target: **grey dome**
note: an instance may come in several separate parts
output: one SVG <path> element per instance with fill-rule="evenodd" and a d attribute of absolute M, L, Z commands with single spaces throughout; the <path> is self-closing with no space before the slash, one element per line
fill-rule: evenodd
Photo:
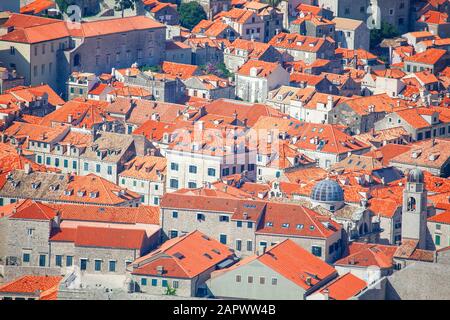
<path fill-rule="evenodd" d="M 335 180 L 326 179 L 317 183 L 313 188 L 311 194 L 311 198 L 313 201 L 326 202 L 340 202 L 344 201 L 344 195 L 343 190 L 339 184 Z"/>
<path fill-rule="evenodd" d="M 407 179 L 408 182 L 419 183 L 423 183 L 424 181 L 424 177 L 423 173 L 420 169 L 416 168 L 411 170 L 410 170 L 408 174 Z"/>

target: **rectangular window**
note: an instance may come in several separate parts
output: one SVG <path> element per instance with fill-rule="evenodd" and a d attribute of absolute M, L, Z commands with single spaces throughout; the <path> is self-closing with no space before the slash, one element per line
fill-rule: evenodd
<path fill-rule="evenodd" d="M 170 188 L 178 189 L 178 180 L 176 179 L 170 179 Z"/>
<path fill-rule="evenodd" d="M 240 228 L 242 227 L 242 221 L 237 221 L 237 227 Z"/>
<path fill-rule="evenodd" d="M 188 182 L 188 188 L 193 189 L 197 188 L 197 184 L 194 182 Z"/>
<path fill-rule="evenodd" d="M 277 278 L 272 278 L 272 282 L 271 280 L 272 285 L 277 285 Z"/>
<path fill-rule="evenodd" d="M 147 284 L 147 279 L 145 278 L 141 278 L 141 284 L 142 286 L 146 286 Z"/>
<path fill-rule="evenodd" d="M 222 176 L 228 176 L 229 174 L 229 168 L 226 168 L 222 169 Z"/>
<path fill-rule="evenodd" d="M 208 176 L 215 177 L 216 175 L 216 170 L 213 168 L 208 168 Z"/>
<path fill-rule="evenodd" d="M 229 222 L 229 216 L 221 215 L 219 217 L 219 221 L 222 222 Z"/>
<path fill-rule="evenodd" d="M 151 284 L 153 286 L 157 286 L 158 284 L 158 280 L 156 279 L 152 279 Z"/>
<path fill-rule="evenodd" d="M 174 171 L 178 171 L 179 169 L 179 165 L 177 163 L 173 163 L 172 161 L 171 166 L 171 170 Z"/>
<path fill-rule="evenodd" d="M 48 157 L 46 159 L 46 164 L 49 165 L 50 165 L 51 161 L 51 159 L 52 158 Z"/>
<path fill-rule="evenodd" d="M 55 258 L 55 265 L 61 267 L 62 265 L 62 255 L 56 255 Z"/>
<path fill-rule="evenodd" d="M 197 172 L 197 167 L 193 165 L 190 165 L 189 168 L 189 173 L 191 173 L 196 174 Z"/>
<path fill-rule="evenodd" d="M 220 241 L 222 244 L 226 244 L 227 242 L 227 236 L 224 234 L 220 234 Z"/>
<path fill-rule="evenodd" d="M 252 251 L 253 249 L 252 240 L 248 240 L 247 243 L 247 251 Z"/>
<path fill-rule="evenodd" d="M 197 213 L 197 220 L 202 221 L 206 220 L 205 219 L 205 215 L 201 213 Z"/>
<path fill-rule="evenodd" d="M 68 168 L 68 161 L 69 160 L 65 159 L 64 158 L 63 163 L 64 168 Z"/>
<path fill-rule="evenodd" d="M 107 169 L 107 173 L 108 175 L 112 175 L 112 166 L 108 166 Z"/>
<path fill-rule="evenodd" d="M 89 163 L 85 162 L 87 163 L 84 163 L 84 171 L 88 171 L 89 169 Z"/>
<path fill-rule="evenodd" d="M 248 222 L 247 225 L 248 228 L 253 228 L 253 222 Z"/>
<path fill-rule="evenodd" d="M 45 267 L 46 265 L 46 255 L 40 255 L 39 258 L 39 266 L 41 267 Z"/>
<path fill-rule="evenodd" d="M 55 166 L 58 167 L 59 167 L 59 165 L 60 163 L 58 158 L 55 158 Z"/>
<path fill-rule="evenodd" d="M 111 272 L 115 272 L 116 270 L 116 261 L 112 260 L 110 261 L 109 262 L 109 271 Z"/>
<path fill-rule="evenodd" d="M 441 236 L 439 235 L 435 235 L 435 244 L 436 246 L 440 246 L 441 242 Z"/>
<path fill-rule="evenodd" d="M 171 230 L 169 234 L 169 236 L 172 240 L 172 238 L 176 238 L 178 235 L 178 231 L 176 230 Z"/>
<path fill-rule="evenodd" d="M 73 262 L 73 256 L 66 256 L 66 266 L 68 267 L 72 266 Z"/>
<path fill-rule="evenodd" d="M 24 253 L 22 258 L 23 262 L 27 262 L 26 263 L 30 262 L 30 254 L 28 253 Z"/>
<path fill-rule="evenodd" d="M 38 155 L 37 158 L 37 163 L 41 164 L 42 162 L 42 156 Z"/>
<path fill-rule="evenodd" d="M 236 275 L 235 280 L 236 278 L 236 282 L 240 283 L 241 281 L 241 275 Z"/>
<path fill-rule="evenodd" d="M 101 168 L 100 164 L 96 164 L 96 172 L 99 173 L 100 173 L 101 169 Z"/>
<path fill-rule="evenodd" d="M 253 283 L 253 276 L 248 276 L 248 282 L 249 284 Z"/>
<path fill-rule="evenodd" d="M 168 287 L 168 281 L 166 280 L 162 280 L 162 286 L 164 287 Z"/>
<path fill-rule="evenodd" d="M 173 288 L 175 289 L 179 288 L 179 281 L 175 280 L 173 280 L 172 285 Z"/>
<path fill-rule="evenodd" d="M 72 168 L 76 170 L 77 168 L 77 162 L 75 161 L 73 161 L 72 166 Z"/>
<path fill-rule="evenodd" d="M 312 246 L 312 254 L 316 256 L 321 257 L 322 255 L 322 248 L 318 246 Z"/>
<path fill-rule="evenodd" d="M 87 259 L 80 259 L 80 270 L 84 271 L 85 270 L 87 269 Z"/>
<path fill-rule="evenodd" d="M 95 265 L 94 263 L 95 271 L 101 271 L 101 269 L 102 261 L 100 260 L 95 260 Z"/>
<path fill-rule="evenodd" d="M 173 211 L 172 214 L 172 218 L 176 218 L 174 219 L 178 218 L 178 212 L 177 211 Z"/>
<path fill-rule="evenodd" d="M 236 239 L 236 249 L 237 251 L 241 251 L 242 247 L 242 241 L 238 239 L 237 241 Z"/>
<path fill-rule="evenodd" d="M 260 277 L 260 284 L 263 285 L 265 284 L 265 277 Z"/>

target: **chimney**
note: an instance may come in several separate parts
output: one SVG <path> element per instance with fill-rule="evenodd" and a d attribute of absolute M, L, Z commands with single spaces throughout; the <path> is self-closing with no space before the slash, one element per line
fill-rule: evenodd
<path fill-rule="evenodd" d="M 199 131 L 203 131 L 204 129 L 204 122 L 200 120 L 201 121 L 197 121 L 197 127 Z"/>
<path fill-rule="evenodd" d="M 30 163 L 28 163 L 28 162 L 24 164 L 24 171 L 27 175 L 31 173 L 32 171 L 32 169 Z"/>
<path fill-rule="evenodd" d="M 327 109 L 330 110 L 332 109 L 334 100 L 333 101 L 333 97 L 332 95 L 328 95 L 327 100 Z"/>
<path fill-rule="evenodd" d="M 328 289 L 324 289 L 323 292 L 324 301 L 325 300 L 329 300 L 329 291 Z"/>
<path fill-rule="evenodd" d="M 164 267 L 160 265 L 156 267 L 156 270 L 158 275 L 162 275 L 164 272 Z"/>
<path fill-rule="evenodd" d="M 306 277 L 305 281 L 308 286 L 311 286 L 312 284 L 312 278 L 308 276 L 309 277 Z"/>

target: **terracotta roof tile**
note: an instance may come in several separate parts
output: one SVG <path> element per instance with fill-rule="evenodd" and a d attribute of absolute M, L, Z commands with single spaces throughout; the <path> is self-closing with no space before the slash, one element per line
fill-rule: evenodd
<path fill-rule="evenodd" d="M 328 284 L 320 290 L 320 293 L 324 294 L 326 291 L 330 299 L 335 300 L 347 300 L 358 295 L 362 291 L 367 287 L 367 283 L 361 279 L 349 272 L 339 277 Z"/>
<path fill-rule="evenodd" d="M 49 240 L 59 242 L 73 242 L 75 246 L 90 247 L 118 248 L 125 249 L 142 249 L 146 240 L 146 234 L 144 230 L 104 227 L 81 226 L 81 225 L 76 228 L 61 228 L 51 235 Z"/>
<path fill-rule="evenodd" d="M 194 231 L 185 235 L 171 239 L 162 244 L 161 247 L 145 256 L 139 258 L 132 263 L 133 269 L 132 274 L 141 275 L 146 275 L 177 278 L 193 278 L 212 268 L 219 263 L 233 256 L 232 252 L 228 247 L 198 231 Z M 157 268 L 163 266 L 162 274 L 158 274 Z"/>
<path fill-rule="evenodd" d="M 62 278 L 61 276 L 43 276 L 25 275 L 1 286 L 0 287 L 0 292 L 4 294 L 15 294 L 13 293 L 22 294 L 28 294 L 33 295 L 38 292 L 40 297 L 46 297 L 49 290 L 53 288 L 57 288 Z"/>

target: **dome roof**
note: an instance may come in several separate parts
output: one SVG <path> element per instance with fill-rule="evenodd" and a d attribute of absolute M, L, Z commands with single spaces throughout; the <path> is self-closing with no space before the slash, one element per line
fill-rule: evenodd
<path fill-rule="evenodd" d="M 410 170 L 408 174 L 407 179 L 408 182 L 419 183 L 423 183 L 424 181 L 424 177 L 423 173 L 420 169 L 416 168 L 411 170 Z"/>
<path fill-rule="evenodd" d="M 344 201 L 344 195 L 343 190 L 339 184 L 335 180 L 326 179 L 317 183 L 313 188 L 311 194 L 311 198 L 313 201 L 326 202 L 340 202 Z"/>

